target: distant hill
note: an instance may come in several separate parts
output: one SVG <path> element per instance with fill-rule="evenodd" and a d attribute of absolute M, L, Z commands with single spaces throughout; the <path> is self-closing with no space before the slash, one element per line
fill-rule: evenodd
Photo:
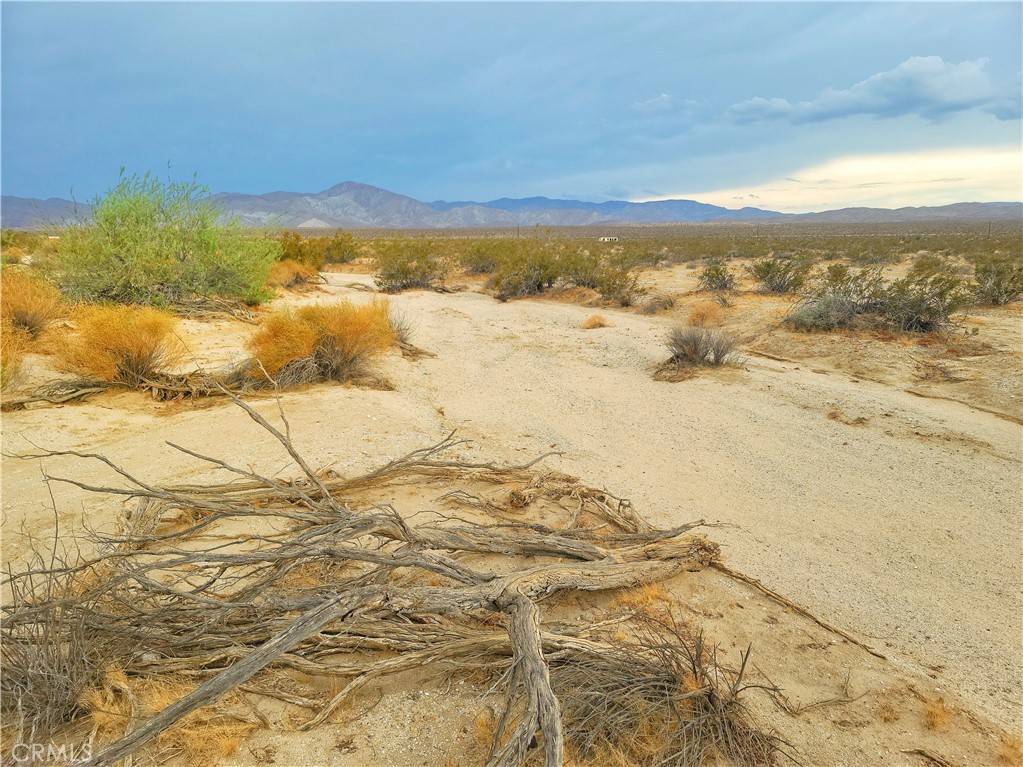
<path fill-rule="evenodd" d="M 571 226 L 615 224 L 734 221 L 801 221 L 823 223 L 881 223 L 952 220 L 1023 220 L 1023 202 L 965 203 L 944 206 L 893 209 L 853 208 L 804 214 L 786 214 L 749 207 L 734 209 L 683 199 L 646 202 L 610 201 L 598 203 L 541 197 L 502 198 L 486 202 L 425 202 L 366 184 L 348 181 L 316 193 L 278 191 L 259 195 L 220 192 L 212 198 L 228 217 L 237 217 L 243 225 L 291 228 L 487 228 L 518 226 Z M 89 215 L 90 206 L 58 198 L 38 199 L 4 196 L 0 200 L 0 225 L 10 228 L 41 228 L 55 226 Z"/>

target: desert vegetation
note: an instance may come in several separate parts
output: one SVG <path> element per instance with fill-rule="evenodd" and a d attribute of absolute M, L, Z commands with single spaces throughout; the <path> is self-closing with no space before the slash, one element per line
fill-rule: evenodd
<path fill-rule="evenodd" d="M 265 298 L 267 275 L 281 248 L 275 240 L 250 236 L 233 223 L 220 221 L 220 214 L 209 200 L 204 189 L 194 182 L 163 182 L 152 176 L 123 175 L 117 185 L 93 203 L 91 219 L 63 228 L 55 253 L 44 264 L 47 272 L 70 299 L 158 305 L 170 305 L 193 299 L 215 296 L 256 303 Z"/>
<path fill-rule="evenodd" d="M 0 276 L 0 316 L 11 328 L 21 330 L 33 338 L 37 337 L 55 320 L 62 316 L 65 310 L 64 304 L 59 291 L 51 284 L 37 275 L 23 269 L 5 268 Z"/>
<path fill-rule="evenodd" d="M 678 326 L 672 329 L 665 342 L 671 355 L 666 364 L 677 368 L 697 366 L 720 366 L 734 360 L 736 341 L 730 334 L 719 330 L 689 325 L 691 326 Z"/>

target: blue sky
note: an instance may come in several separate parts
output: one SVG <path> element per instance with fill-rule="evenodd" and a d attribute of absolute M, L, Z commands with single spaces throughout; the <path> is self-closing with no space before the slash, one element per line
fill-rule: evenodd
<path fill-rule="evenodd" d="M 182 4 L 4 3 L 2 7 L 2 182 L 4 194 L 89 198 L 113 184 L 121 167 L 182 178 L 195 172 L 213 191 L 317 191 L 343 180 L 358 180 L 427 200 L 542 195 L 592 199 L 690 196 L 721 204 L 804 210 L 852 204 L 927 204 L 969 199 L 1020 199 L 1021 4 L 768 4 Z"/>

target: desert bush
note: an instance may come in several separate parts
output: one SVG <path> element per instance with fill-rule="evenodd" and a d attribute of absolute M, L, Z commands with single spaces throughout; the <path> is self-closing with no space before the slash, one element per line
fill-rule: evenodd
<path fill-rule="evenodd" d="M 360 253 L 358 245 L 353 235 L 346 232 L 338 232 L 327 238 L 320 238 L 325 240 L 323 246 L 323 257 L 325 263 L 347 263 L 359 257 Z"/>
<path fill-rule="evenodd" d="M 952 314 L 967 303 L 968 295 L 961 281 L 957 278 L 945 275 L 936 275 L 928 278 L 905 277 L 890 283 L 885 289 L 877 311 L 886 322 L 896 328 L 904 331 L 927 332 L 940 329 L 948 325 Z"/>
<path fill-rule="evenodd" d="M 22 329 L 33 337 L 37 336 L 54 320 L 62 316 L 64 307 L 60 293 L 52 284 L 37 276 L 33 276 L 23 269 L 13 269 L 7 268 L 0 275 L 0 316 L 14 327 Z"/>
<path fill-rule="evenodd" d="M 516 250 L 516 244 L 514 240 L 496 239 L 483 239 L 472 242 L 469 247 L 458 256 L 459 263 L 468 274 L 493 274 L 502 262 L 514 257 Z"/>
<path fill-rule="evenodd" d="M 824 295 L 802 303 L 791 312 L 786 319 L 791 325 L 800 330 L 832 330 L 850 326 L 858 315 L 855 303 L 847 298 L 837 295 Z"/>
<path fill-rule="evenodd" d="M 656 294 L 645 301 L 640 305 L 639 310 L 642 314 L 650 315 L 655 314 L 659 311 L 673 308 L 675 304 L 674 298 L 666 294 Z"/>
<path fill-rule="evenodd" d="M 748 272 L 758 283 L 762 291 L 774 293 L 785 293 L 797 291 L 804 285 L 809 271 L 809 263 L 787 256 L 770 256 L 752 262 L 747 268 Z"/>
<path fill-rule="evenodd" d="M 734 290 L 738 280 L 725 263 L 719 260 L 713 259 L 703 269 L 699 278 L 699 290 L 715 291 Z"/>
<path fill-rule="evenodd" d="M 405 314 L 392 308 L 389 313 L 388 317 L 390 326 L 396 343 L 400 346 L 407 347 L 411 346 L 414 330 L 414 325 Z"/>
<path fill-rule="evenodd" d="M 322 380 L 348 381 L 366 374 L 369 360 L 395 343 L 395 332 L 387 301 L 375 301 L 361 306 L 343 301 L 329 306 L 308 306 L 293 312 L 275 312 L 264 319 L 259 330 L 249 342 L 249 349 L 258 365 L 252 372 L 256 376 L 268 375 L 275 384 L 285 386 Z"/>
<path fill-rule="evenodd" d="M 16 379 L 20 370 L 24 355 L 30 343 L 30 338 L 28 332 L 13 325 L 4 319 L 0 324 L 0 389 L 5 388 Z"/>
<path fill-rule="evenodd" d="M 679 366 L 693 366 L 706 365 L 719 366 L 724 364 L 732 358 L 736 344 L 735 338 L 723 331 L 691 326 L 680 326 L 672 329 L 666 341 L 670 352 L 669 363 Z"/>
<path fill-rule="evenodd" d="M 256 303 L 264 298 L 268 271 L 280 252 L 280 244 L 276 240 L 246 235 L 236 223 L 221 223 L 220 215 L 203 188 L 194 183 L 163 183 L 148 174 L 144 176 L 122 176 L 117 186 L 94 202 L 90 220 L 67 227 L 58 243 L 56 252 L 45 265 L 66 294 L 77 299 L 160 305 L 169 304 L 195 297 L 221 296 Z"/>
<path fill-rule="evenodd" d="M 642 292 L 638 285 L 638 278 L 624 265 L 613 263 L 604 263 L 598 269 L 596 276 L 596 289 L 604 299 L 614 302 L 624 307 L 631 306 L 635 301 L 637 296 Z"/>
<path fill-rule="evenodd" d="M 177 319 L 167 312 L 150 307 L 109 305 L 86 307 L 76 316 L 77 332 L 70 337 L 63 339 L 57 350 L 64 367 L 84 377 L 135 387 L 156 377 L 179 360 L 183 351 L 181 343 L 174 334 Z"/>
<path fill-rule="evenodd" d="M 690 311 L 688 317 L 688 321 L 690 325 L 704 327 L 720 324 L 724 314 L 722 306 L 716 302 L 704 301 L 694 306 Z"/>
<path fill-rule="evenodd" d="M 912 277 L 930 277 L 939 274 L 954 274 L 955 268 L 949 260 L 941 255 L 932 253 L 921 253 L 914 258 L 907 274 Z"/>
<path fill-rule="evenodd" d="M 380 243 L 375 246 L 377 267 L 376 282 L 379 288 L 386 292 L 397 292 L 407 289 L 432 287 L 435 281 L 443 277 L 446 270 L 442 262 L 434 255 L 432 243 L 425 240 L 408 238 Z"/>
<path fill-rule="evenodd" d="M 274 263 L 271 267 L 268 278 L 267 284 L 273 287 L 291 288 L 312 281 L 319 273 L 312 267 L 302 262 L 287 259 Z"/>
<path fill-rule="evenodd" d="M 280 245 L 279 259 L 299 262 L 318 272 L 326 263 L 346 263 L 359 256 L 358 248 L 353 236 L 345 232 L 336 233 L 330 236 L 306 237 L 292 231 L 285 231 L 276 235 Z"/>
<path fill-rule="evenodd" d="M 538 243 L 524 242 L 517 247 L 514 256 L 507 257 L 500 263 L 489 284 L 494 289 L 499 300 L 506 300 L 513 297 L 539 294 L 556 283 L 560 273 L 556 257 L 551 250 Z"/>
<path fill-rule="evenodd" d="M 1005 305 L 1020 298 L 1023 293 L 1023 261 L 1004 258 L 1002 259 L 989 259 L 980 261 L 975 265 L 974 282 L 972 289 L 974 299 L 978 304 L 992 306 Z"/>
<path fill-rule="evenodd" d="M 608 322 L 605 317 L 599 314 L 593 314 L 585 319 L 580 326 L 583 329 L 596 329 L 608 327 Z"/>

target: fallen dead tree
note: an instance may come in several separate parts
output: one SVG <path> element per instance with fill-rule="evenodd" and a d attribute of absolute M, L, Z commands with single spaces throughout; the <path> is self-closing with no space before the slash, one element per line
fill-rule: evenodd
<path fill-rule="evenodd" d="M 149 718 L 129 717 L 118 736 L 95 745 L 89 765 L 112 764 L 144 748 L 193 713 L 239 691 L 278 698 L 313 711 L 299 728 L 310 729 L 326 721 L 370 682 L 410 669 L 437 668 L 454 675 L 485 671 L 505 693 L 504 710 L 495 728 L 487 765 L 520 765 L 538 751 L 547 766 L 564 764 L 566 749 L 588 760 L 610 749 L 648 765 L 702 765 L 712 757 L 738 765 L 769 764 L 779 743 L 752 726 L 740 702 L 745 664 L 734 672 L 723 671 L 701 639 L 676 623 L 648 621 L 628 633 L 571 624 L 544 625 L 541 604 L 562 594 L 619 589 L 654 583 L 716 562 L 718 546 L 692 532 L 702 520 L 663 531 L 646 523 L 626 501 L 531 464 L 504 466 L 452 458 L 463 444 L 453 436 L 350 479 L 314 470 L 294 447 L 286 419 L 279 430 L 243 400 L 229 396 L 280 444 L 301 473 L 299 479 L 283 480 L 172 444 L 198 461 L 236 476 L 232 483 L 167 487 L 151 485 L 97 454 L 55 450 L 44 457 L 74 456 L 103 462 L 127 484 L 100 487 L 52 475 L 46 479 L 130 500 L 120 533 L 94 536 L 95 556 L 72 555 L 56 545 L 4 581 L 12 597 L 2 610 L 4 720 L 23 738 L 47 736 L 83 718 L 82 701 L 112 666 L 126 679 L 187 678 L 197 685 Z M 392 505 L 365 499 L 396 494 L 407 487 L 459 488 L 440 495 L 451 514 L 402 516 Z M 335 696 L 277 693 L 260 675 L 293 672 L 344 681 Z M 543 525 L 528 514 L 543 509 Z"/>

